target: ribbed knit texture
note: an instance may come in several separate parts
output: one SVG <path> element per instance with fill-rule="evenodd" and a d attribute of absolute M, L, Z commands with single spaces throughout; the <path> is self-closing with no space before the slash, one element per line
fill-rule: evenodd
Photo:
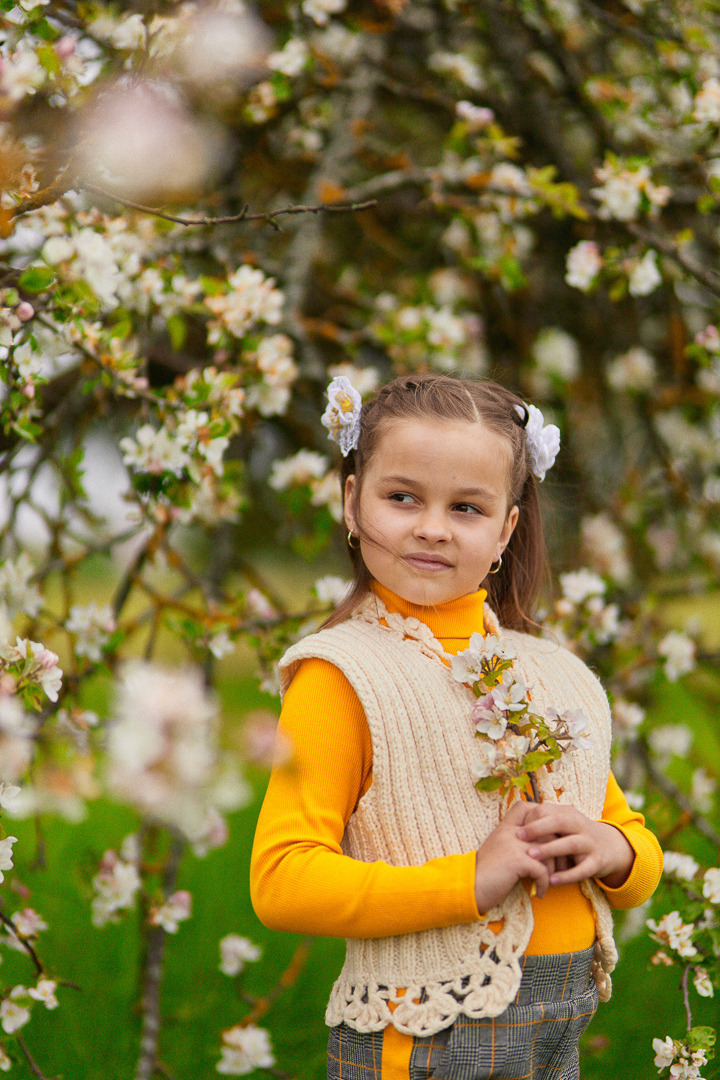
<path fill-rule="evenodd" d="M 299 663 L 310 656 L 327 660 L 344 672 L 365 710 L 373 745 L 373 782 L 348 823 L 342 849 L 353 858 L 369 862 L 381 860 L 396 866 L 420 865 L 433 858 L 475 850 L 500 822 L 500 798 L 476 791 L 470 769 L 478 749 L 470 719 L 473 693 L 454 679 L 443 659 L 443 648 L 423 622 L 388 612 L 377 596 L 371 596 L 347 623 L 311 636 L 289 649 L 280 666 L 283 685 L 287 687 Z M 494 1017 L 503 1011 L 516 994 L 521 976 L 519 960 L 526 948 L 534 925 L 528 891 L 520 884 L 481 921 L 391 937 L 348 940 L 345 965 L 333 989 L 325 1021 L 332 1026 L 344 1021 L 361 1031 L 379 1030 L 390 1025 L 410 1035 L 429 1035 L 451 1024 L 459 1014 Z M 591 721 L 595 742 L 590 750 L 564 756 L 551 773 L 543 770 L 538 778 L 543 799 L 571 804 L 593 819 L 601 818 L 609 772 L 610 720 L 608 702 L 598 681 L 576 656 L 554 643 L 516 632 L 500 631 L 516 648 L 515 672 L 527 682 L 536 710 L 583 707 Z M 582 886 L 594 905 L 597 933 L 595 976 L 602 999 L 610 996 L 609 976 L 616 959 L 609 907 L 602 891 L 590 880 Z M 486 608 L 486 629 L 498 632 L 496 619 Z M 490 924 L 503 923 L 498 933 Z"/>

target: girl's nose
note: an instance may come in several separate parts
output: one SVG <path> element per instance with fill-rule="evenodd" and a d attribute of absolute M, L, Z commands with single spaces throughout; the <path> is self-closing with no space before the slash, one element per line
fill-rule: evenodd
<path fill-rule="evenodd" d="M 443 511 L 426 508 L 416 522 L 414 532 L 416 537 L 431 542 L 437 542 L 449 540 L 451 535 L 447 519 Z"/>

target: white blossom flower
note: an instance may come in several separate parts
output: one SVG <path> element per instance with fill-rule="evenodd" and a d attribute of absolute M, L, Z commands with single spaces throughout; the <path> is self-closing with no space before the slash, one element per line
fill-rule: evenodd
<path fill-rule="evenodd" d="M 16 843 L 18 838 L 13 836 L 8 836 L 0 841 L 0 882 L 4 880 L 4 872 L 13 868 L 13 855 L 12 848 L 14 843 Z"/>
<path fill-rule="evenodd" d="M 311 505 L 316 506 L 326 506 L 334 520 L 340 523 L 343 519 L 343 507 L 342 492 L 339 475 L 336 470 L 330 470 L 322 479 L 311 481 Z"/>
<path fill-rule="evenodd" d="M 635 734 L 644 721 L 646 713 L 645 709 L 637 703 L 618 698 L 614 702 L 612 708 L 612 713 L 614 722 L 620 730 L 630 735 Z"/>
<path fill-rule="evenodd" d="M 603 596 L 606 589 L 606 584 L 600 576 L 592 571 L 583 568 L 576 571 L 560 574 L 560 582 L 564 598 L 578 606 L 593 596 Z"/>
<path fill-rule="evenodd" d="M 504 768 L 516 766 L 524 757 L 530 749 L 531 744 L 530 739 L 524 736 L 515 736 L 511 738 L 507 737 L 496 741 L 481 741 L 476 757 L 471 767 L 471 773 L 474 780 L 481 780 L 497 774 Z"/>
<path fill-rule="evenodd" d="M 18 786 L 0 780 L 0 809 L 11 809 L 21 790 Z"/>
<path fill-rule="evenodd" d="M 629 291 L 631 295 L 639 297 L 649 295 L 662 283 L 662 277 L 657 266 L 657 252 L 649 250 L 632 270 L 629 276 Z"/>
<path fill-rule="evenodd" d="M 30 342 L 26 342 L 14 347 L 12 355 L 13 361 L 17 368 L 20 378 L 26 382 L 31 382 L 46 371 L 46 363 L 42 355 L 34 349 Z"/>
<path fill-rule="evenodd" d="M 87 605 L 74 604 L 71 608 L 64 628 L 76 637 L 75 650 L 76 656 L 85 656 L 92 661 L 97 662 L 102 658 L 102 652 L 116 628 L 115 617 L 109 605 L 99 607 L 94 601 Z"/>
<path fill-rule="evenodd" d="M 698 994 L 703 997 L 714 997 L 714 989 L 713 984 L 709 977 L 707 970 L 703 967 L 696 967 L 693 973 L 693 984 Z"/>
<path fill-rule="evenodd" d="M 566 752 L 571 752 L 587 749 L 593 745 L 594 739 L 590 730 L 590 720 L 582 708 L 569 709 L 559 713 L 553 708 L 547 708 L 546 718 L 554 724 L 556 735 L 563 741 L 567 740 Z"/>
<path fill-rule="evenodd" d="M 507 720 L 504 713 L 502 703 L 496 698 L 494 690 L 488 694 L 479 698 L 471 710 L 471 719 L 477 731 L 493 740 L 497 740 L 503 737 L 507 729 Z"/>
<path fill-rule="evenodd" d="M 631 576 L 631 563 L 628 555 L 625 537 L 623 533 L 607 514 L 601 513 L 584 517 L 581 522 L 581 532 L 583 553 L 588 556 L 595 569 L 622 584 L 627 583 Z"/>
<path fill-rule="evenodd" d="M 144 48 L 147 38 L 147 31 L 141 14 L 130 14 L 119 20 L 107 15 L 103 15 L 89 23 L 88 29 L 93 36 L 101 40 L 107 41 L 119 50 L 129 51 Z"/>
<path fill-rule="evenodd" d="M 693 670 L 696 665 L 696 646 L 694 641 L 686 634 L 676 631 L 669 631 L 658 644 L 658 654 L 665 658 L 664 671 L 667 678 L 671 681 L 675 681 L 683 675 Z"/>
<path fill-rule="evenodd" d="M 150 912 L 149 919 L 151 925 L 160 927 L 168 933 L 176 933 L 179 928 L 179 923 L 190 918 L 192 913 L 192 901 L 191 894 L 186 890 L 179 890 L 174 893 L 159 907 L 153 907 Z"/>
<path fill-rule="evenodd" d="M 292 38 L 287 41 L 282 50 L 271 53 L 267 58 L 267 63 L 270 68 L 283 74 L 290 78 L 298 76 L 306 66 L 310 55 L 308 45 L 304 40 L 297 38 Z"/>
<path fill-rule="evenodd" d="M 555 327 L 546 327 L 539 334 L 532 348 L 532 353 L 540 374 L 545 376 L 549 379 L 556 378 L 565 382 L 574 380 L 578 377 L 580 369 L 579 361 L 580 357 L 578 344 L 575 338 L 562 329 Z"/>
<path fill-rule="evenodd" d="M 705 872 L 703 880 L 703 896 L 712 903 L 720 905 L 720 869 L 716 868 L 710 868 Z"/>
<path fill-rule="evenodd" d="M 41 594 L 37 586 L 31 580 L 35 572 L 35 568 L 26 552 L 22 552 L 16 559 L 6 559 L 0 567 L 0 601 L 8 610 L 10 617 L 20 613 L 33 617 L 37 615 L 41 608 L 43 603 Z"/>
<path fill-rule="evenodd" d="M 600 216 L 606 218 L 613 218 L 623 221 L 631 221 L 637 217 L 641 204 L 641 191 L 632 172 L 625 171 L 615 175 L 601 169 L 598 173 L 598 177 L 603 179 L 602 186 L 591 189 L 591 194 L 601 203 Z"/>
<path fill-rule="evenodd" d="M 219 967 L 221 972 L 228 976 L 233 977 L 239 974 L 247 962 L 255 962 L 261 958 L 262 949 L 247 938 L 237 934 L 228 934 L 220 940 L 219 945 L 221 959 Z"/>
<path fill-rule="evenodd" d="M 221 659 L 225 656 L 230 655 L 234 650 L 235 646 L 227 631 L 220 631 L 211 635 L 208 640 L 207 645 L 208 649 L 216 659 Z"/>
<path fill-rule="evenodd" d="M 663 853 L 665 873 L 674 875 L 681 880 L 691 881 L 696 875 L 699 869 L 699 865 L 693 857 L 683 853 L 672 851 L 668 851 Z"/>
<path fill-rule="evenodd" d="M 27 96 L 35 93 L 45 82 L 46 74 L 38 57 L 36 51 L 27 44 L 21 41 L 15 51 L 8 57 L 3 57 L 2 64 L 0 68 L 0 96 L 6 98 L 12 103 L 17 103 Z"/>
<path fill-rule="evenodd" d="M 275 1065 L 275 1059 L 272 1051 L 269 1033 L 265 1030 L 252 1025 L 237 1025 L 223 1032 L 222 1057 L 216 1067 L 219 1073 L 233 1075 L 243 1075 L 259 1068 L 269 1069 Z"/>
<path fill-rule="evenodd" d="M 274 279 L 266 277 L 261 270 L 245 264 L 227 278 L 231 291 L 226 294 L 206 297 L 204 302 L 219 318 L 232 335 L 241 339 L 251 327 L 258 323 L 277 324 L 281 319 L 284 294 L 276 288 Z M 218 339 L 212 331 L 208 338 L 211 344 Z"/>
<path fill-rule="evenodd" d="M 646 920 L 646 925 L 650 929 L 652 938 L 662 944 L 667 946 L 684 958 L 691 958 L 697 955 L 697 950 L 690 939 L 697 928 L 693 923 L 687 924 L 683 922 L 678 911 L 672 911 L 661 918 L 660 922 L 650 919 Z"/>
<path fill-rule="evenodd" d="M 223 775 L 217 742 L 217 702 L 207 690 L 199 669 L 170 669 L 134 660 L 124 666 L 118 686 L 113 720 L 107 735 L 107 783 L 112 793 L 126 800 L 151 819 L 171 824 L 185 834 L 198 851 L 205 851 L 224 842 L 227 836 L 227 825 L 217 808 L 219 796 L 214 790 Z M 235 807 L 243 802 L 247 791 L 239 780 L 234 791 Z M 230 809 L 226 797 L 229 789 L 226 783 L 222 789 L 225 809 Z"/>
<path fill-rule="evenodd" d="M 351 584 L 348 580 L 334 575 L 326 575 L 316 580 L 313 588 L 320 604 L 325 605 L 336 605 L 340 603 L 349 592 Z"/>
<path fill-rule="evenodd" d="M 100 870 L 94 878 L 92 883 L 96 893 L 91 903 L 93 925 L 101 927 L 107 923 L 117 921 L 119 911 L 133 907 L 135 903 L 136 895 L 141 886 L 141 880 L 135 865 L 120 858 L 112 851 L 107 851 L 103 857 Z"/>
<path fill-rule="evenodd" d="M 482 678 L 482 669 L 484 664 L 489 665 L 496 660 L 511 660 L 515 658 L 516 654 L 514 647 L 508 642 L 493 634 L 484 635 L 476 631 L 470 636 L 467 649 L 449 657 L 452 674 L 457 681 L 471 685 Z"/>
<path fill-rule="evenodd" d="M 268 482 L 269 486 L 276 490 L 284 490 L 293 484 L 308 484 L 314 479 L 321 479 L 326 474 L 329 464 L 329 458 L 314 451 L 302 449 L 292 456 L 282 459 L 276 460 L 273 464 Z"/>
<path fill-rule="evenodd" d="M 593 241 L 581 241 L 568 252 L 566 260 L 566 271 L 565 280 L 570 286 L 585 292 L 589 290 L 603 266 L 604 262 L 597 244 Z"/>
<path fill-rule="evenodd" d="M 654 1063 L 659 1071 L 669 1066 L 674 1062 L 676 1055 L 676 1050 L 674 1042 L 670 1036 L 667 1036 L 664 1041 L 657 1038 L 653 1039 L 653 1049 L 655 1053 Z"/>
<path fill-rule="evenodd" d="M 181 444 L 163 427 L 156 431 L 151 425 L 145 424 L 139 429 L 134 438 L 128 437 L 121 439 L 119 445 L 123 453 L 123 462 L 136 471 L 153 474 L 168 472 L 180 475 L 189 467 L 189 458 Z"/>
<path fill-rule="evenodd" d="M 629 392 L 644 392 L 652 388 L 657 379 L 657 373 L 655 361 L 651 354 L 641 346 L 635 346 L 609 363 L 606 368 L 606 376 L 609 386 L 618 393 Z"/>
<path fill-rule="evenodd" d="M 12 914 L 11 920 L 15 929 L 20 936 L 30 939 L 35 938 L 40 932 L 48 929 L 48 925 L 42 917 L 32 908 L 25 908 Z M 7 926 L 8 933 L 13 933 Z"/>
<path fill-rule="evenodd" d="M 482 90 L 485 84 L 480 68 L 474 61 L 462 54 L 445 51 L 437 51 L 430 56 L 428 63 L 430 69 L 441 74 L 450 75 L 471 89 Z"/>
<path fill-rule="evenodd" d="M 2 1047 L 0 1047 L 0 1071 L 9 1071 L 12 1067 L 12 1060 L 8 1056 Z"/>
<path fill-rule="evenodd" d="M 720 124 L 720 79 L 713 77 L 706 80 L 695 96 L 694 104 L 693 117 L 696 121 L 715 124 Z"/>
<path fill-rule="evenodd" d="M 31 1016 L 29 1009 L 17 1003 L 12 997 L 16 990 L 21 989 L 25 994 L 25 988 L 15 987 L 9 998 L 4 998 L 0 1004 L 0 1024 L 2 1028 L 7 1034 L 11 1034 L 17 1031 L 29 1021 Z"/>
<path fill-rule="evenodd" d="M 35 987 L 28 988 L 28 994 L 33 999 L 44 1003 L 48 1010 L 54 1010 L 59 1004 L 55 992 L 57 987 L 57 983 L 50 979 L 41 977 L 38 981 Z"/>
<path fill-rule="evenodd" d="M 693 743 L 693 734 L 690 728 L 685 725 L 669 724 L 660 726 L 651 730 L 648 737 L 651 749 L 660 760 L 668 760 L 673 755 L 680 757 L 687 757 Z"/>
<path fill-rule="evenodd" d="M 700 767 L 693 771 L 691 783 L 690 798 L 693 806 L 702 813 L 707 813 L 711 811 L 715 794 L 717 789 L 717 782 L 704 768 Z"/>

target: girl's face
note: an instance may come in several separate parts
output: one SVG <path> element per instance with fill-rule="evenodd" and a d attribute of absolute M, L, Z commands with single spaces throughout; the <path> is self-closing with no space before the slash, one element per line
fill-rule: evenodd
<path fill-rule="evenodd" d="M 442 604 L 477 590 L 491 567 L 507 545 L 518 518 L 517 506 L 508 507 L 507 487 L 511 461 L 510 442 L 481 422 L 406 419 L 389 421 L 366 468 L 360 492 L 354 475 L 348 477 L 345 492 L 345 520 L 348 528 L 359 535 L 362 557 L 373 578 L 411 603 L 427 606 Z"/>

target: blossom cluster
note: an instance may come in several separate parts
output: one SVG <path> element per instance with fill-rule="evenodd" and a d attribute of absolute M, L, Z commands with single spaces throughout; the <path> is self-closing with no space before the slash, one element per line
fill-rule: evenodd
<path fill-rule="evenodd" d="M 247 789 L 232 759 L 221 760 L 217 738 L 217 704 L 204 687 L 199 669 L 173 670 L 136 660 L 125 665 L 118 687 L 115 714 L 108 731 L 107 748 L 107 782 L 110 791 L 138 808 L 148 819 L 162 822 L 182 831 L 199 855 L 225 843 L 228 833 L 222 811 L 235 809 L 247 800 Z"/>
<path fill-rule="evenodd" d="M 470 714 L 476 733 L 482 740 L 472 771 L 478 791 L 498 791 L 503 795 L 519 788 L 532 796 L 537 797 L 535 772 L 566 754 L 586 749 L 593 742 L 588 719 L 582 709 L 567 710 L 561 713 L 550 707 L 542 718 L 533 711 L 529 691 L 523 680 L 511 672 L 516 654 L 511 644 L 494 634 L 473 633 L 468 648 L 449 658 L 452 674 L 460 682 L 470 686 L 477 699 Z"/>

